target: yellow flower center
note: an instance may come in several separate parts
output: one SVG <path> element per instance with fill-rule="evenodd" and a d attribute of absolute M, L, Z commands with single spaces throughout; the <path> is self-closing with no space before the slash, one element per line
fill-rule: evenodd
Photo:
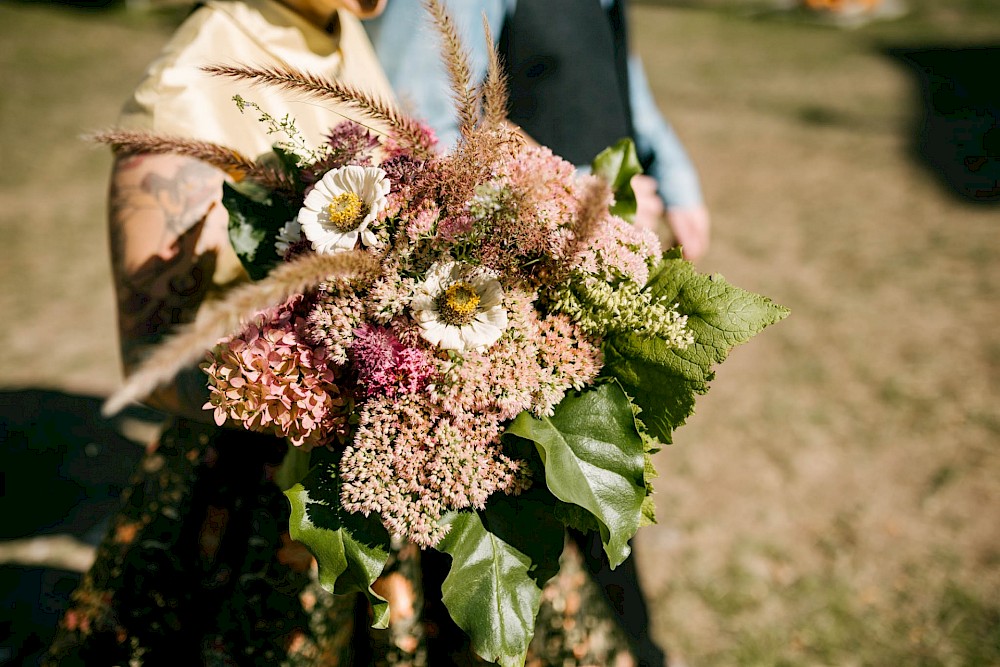
<path fill-rule="evenodd" d="M 441 320 L 450 325 L 462 325 L 471 322 L 477 311 L 481 299 L 471 284 L 467 282 L 461 281 L 451 284 L 439 298 L 438 303 L 438 308 Z"/>
<path fill-rule="evenodd" d="M 328 206 L 328 215 L 330 223 L 341 232 L 347 232 L 356 229 L 359 225 L 363 216 L 363 203 L 359 196 L 351 192 L 346 192 L 335 196 Z"/>

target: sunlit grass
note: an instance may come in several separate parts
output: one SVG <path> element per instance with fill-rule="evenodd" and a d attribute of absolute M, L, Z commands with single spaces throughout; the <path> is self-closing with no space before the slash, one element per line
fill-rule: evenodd
<path fill-rule="evenodd" d="M 997 209 L 959 204 L 912 155 L 919 98 L 907 71 L 883 54 L 892 45 L 1000 40 L 1000 24 L 990 18 L 995 0 L 911 1 L 907 18 L 848 31 L 745 11 L 751 2 L 636 3 L 633 38 L 645 59 L 654 91 L 699 167 L 714 222 L 714 246 L 702 267 L 791 307 L 793 315 L 732 355 L 690 422 L 659 457 L 659 527 L 640 532 L 638 554 L 653 607 L 655 636 L 694 667 L 750 665 L 1000 666 L 1000 447 L 1000 348 L 996 334 L 996 296 L 1000 291 L 1000 239 Z M 0 173 L 0 229 L 6 242 L 0 265 L 0 305 L 10 324 L 0 330 L 0 377 L 5 386 L 55 386 L 101 392 L 117 384 L 118 369 L 104 224 L 104 196 L 109 154 L 79 141 L 80 134 L 112 124 L 122 101 L 166 39 L 178 12 L 152 18 L 118 9 L 96 12 L 42 4 L 1 4 L 0 9 L 0 112 L 4 166 Z M 677 7 L 715 5 L 717 12 Z"/>

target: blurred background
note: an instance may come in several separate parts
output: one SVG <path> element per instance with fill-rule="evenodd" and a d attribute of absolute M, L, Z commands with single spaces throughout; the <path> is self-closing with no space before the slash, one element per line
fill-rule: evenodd
<path fill-rule="evenodd" d="M 639 563 L 653 611 L 653 635 L 689 667 L 744 665 L 1000 665 L 1000 129 L 1000 4 L 995 0 L 633 0 L 631 10 L 633 46 L 642 53 L 656 98 L 699 168 L 714 227 L 712 248 L 700 268 L 790 307 L 793 315 L 733 354 L 673 445 L 659 455 L 659 526 L 639 532 Z M 109 151 L 83 142 L 82 134 L 112 125 L 123 100 L 189 7 L 150 0 L 111 3 L 0 2 L 0 313 L 0 490 L 0 665 L 19 664 L 43 645 L 87 552 L 60 551 L 61 543 L 21 541 L 67 528 L 93 541 L 139 453 L 156 415 L 135 409 L 113 424 L 98 419 L 97 405 L 119 382 L 114 312 L 104 223 Z"/>

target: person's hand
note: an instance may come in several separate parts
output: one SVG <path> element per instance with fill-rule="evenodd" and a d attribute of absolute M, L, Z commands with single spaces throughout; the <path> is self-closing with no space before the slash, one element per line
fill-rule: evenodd
<path fill-rule="evenodd" d="M 639 174 L 633 177 L 630 182 L 636 198 L 637 208 L 634 224 L 641 228 L 650 230 L 657 234 L 665 246 L 681 245 L 685 259 L 693 261 L 700 259 L 707 252 L 710 236 L 710 218 L 707 210 L 703 205 L 683 207 L 665 207 L 657 191 L 657 182 L 651 176 Z"/>
<path fill-rule="evenodd" d="M 689 207 L 668 207 L 666 211 L 667 222 L 676 244 L 681 246 L 685 259 L 696 261 L 705 255 L 709 247 L 710 235 L 710 218 L 706 207 L 702 205 Z"/>
<path fill-rule="evenodd" d="M 635 226 L 652 231 L 659 234 L 661 230 L 665 208 L 657 190 L 657 181 L 648 175 L 639 174 L 632 177 L 630 183 L 636 199 L 636 212 L 634 222 Z"/>

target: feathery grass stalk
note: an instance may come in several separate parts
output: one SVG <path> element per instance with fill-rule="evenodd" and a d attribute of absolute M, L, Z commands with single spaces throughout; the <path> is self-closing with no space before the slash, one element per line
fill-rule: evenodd
<path fill-rule="evenodd" d="M 469 135 L 475 125 L 478 113 L 476 97 L 471 87 L 471 71 L 468 52 L 462 45 L 462 41 L 454 22 L 439 0 L 424 0 L 424 6 L 431 15 L 435 27 L 441 37 L 443 58 L 448 73 L 456 108 L 461 135 L 465 137 Z"/>
<path fill-rule="evenodd" d="M 139 400 L 149 395 L 159 386 L 169 381 L 183 368 L 202 359 L 206 350 L 211 349 L 220 339 L 237 331 L 259 312 L 284 302 L 293 295 L 303 293 L 324 281 L 334 279 L 371 279 L 378 270 L 378 259 L 367 253 L 356 251 L 333 254 L 309 254 L 275 268 L 265 279 L 233 288 L 223 299 L 204 303 L 194 322 L 178 328 L 176 333 L 164 339 L 132 375 L 127 378 L 123 387 L 110 396 L 102 407 L 102 414 L 112 415 L 124 408 L 129 402 Z"/>
<path fill-rule="evenodd" d="M 498 126 L 506 120 L 508 109 L 508 97 L 507 82 L 488 21 L 483 15 L 483 26 L 488 52 L 488 64 L 487 75 L 481 91 L 481 104 L 483 111 L 483 124 L 488 128 L 493 128 Z"/>
<path fill-rule="evenodd" d="M 194 158 L 203 161 L 224 171 L 237 181 L 249 178 L 271 189 L 287 190 L 293 186 L 284 174 L 245 157 L 237 151 L 215 143 L 174 136 L 154 134 L 150 132 L 126 130 L 110 130 L 88 135 L 87 139 L 112 146 L 116 153 L 133 153 L 176 154 Z"/>
<path fill-rule="evenodd" d="M 330 80 L 289 67 L 266 67 L 212 65 L 201 68 L 205 72 L 234 79 L 247 81 L 257 85 L 266 85 L 298 93 L 321 100 L 335 100 L 375 120 L 385 123 L 395 138 L 412 151 L 418 157 L 425 158 L 430 156 L 423 142 L 424 133 L 416 121 L 402 113 L 390 102 L 374 96 L 367 92 L 346 84 Z"/>

